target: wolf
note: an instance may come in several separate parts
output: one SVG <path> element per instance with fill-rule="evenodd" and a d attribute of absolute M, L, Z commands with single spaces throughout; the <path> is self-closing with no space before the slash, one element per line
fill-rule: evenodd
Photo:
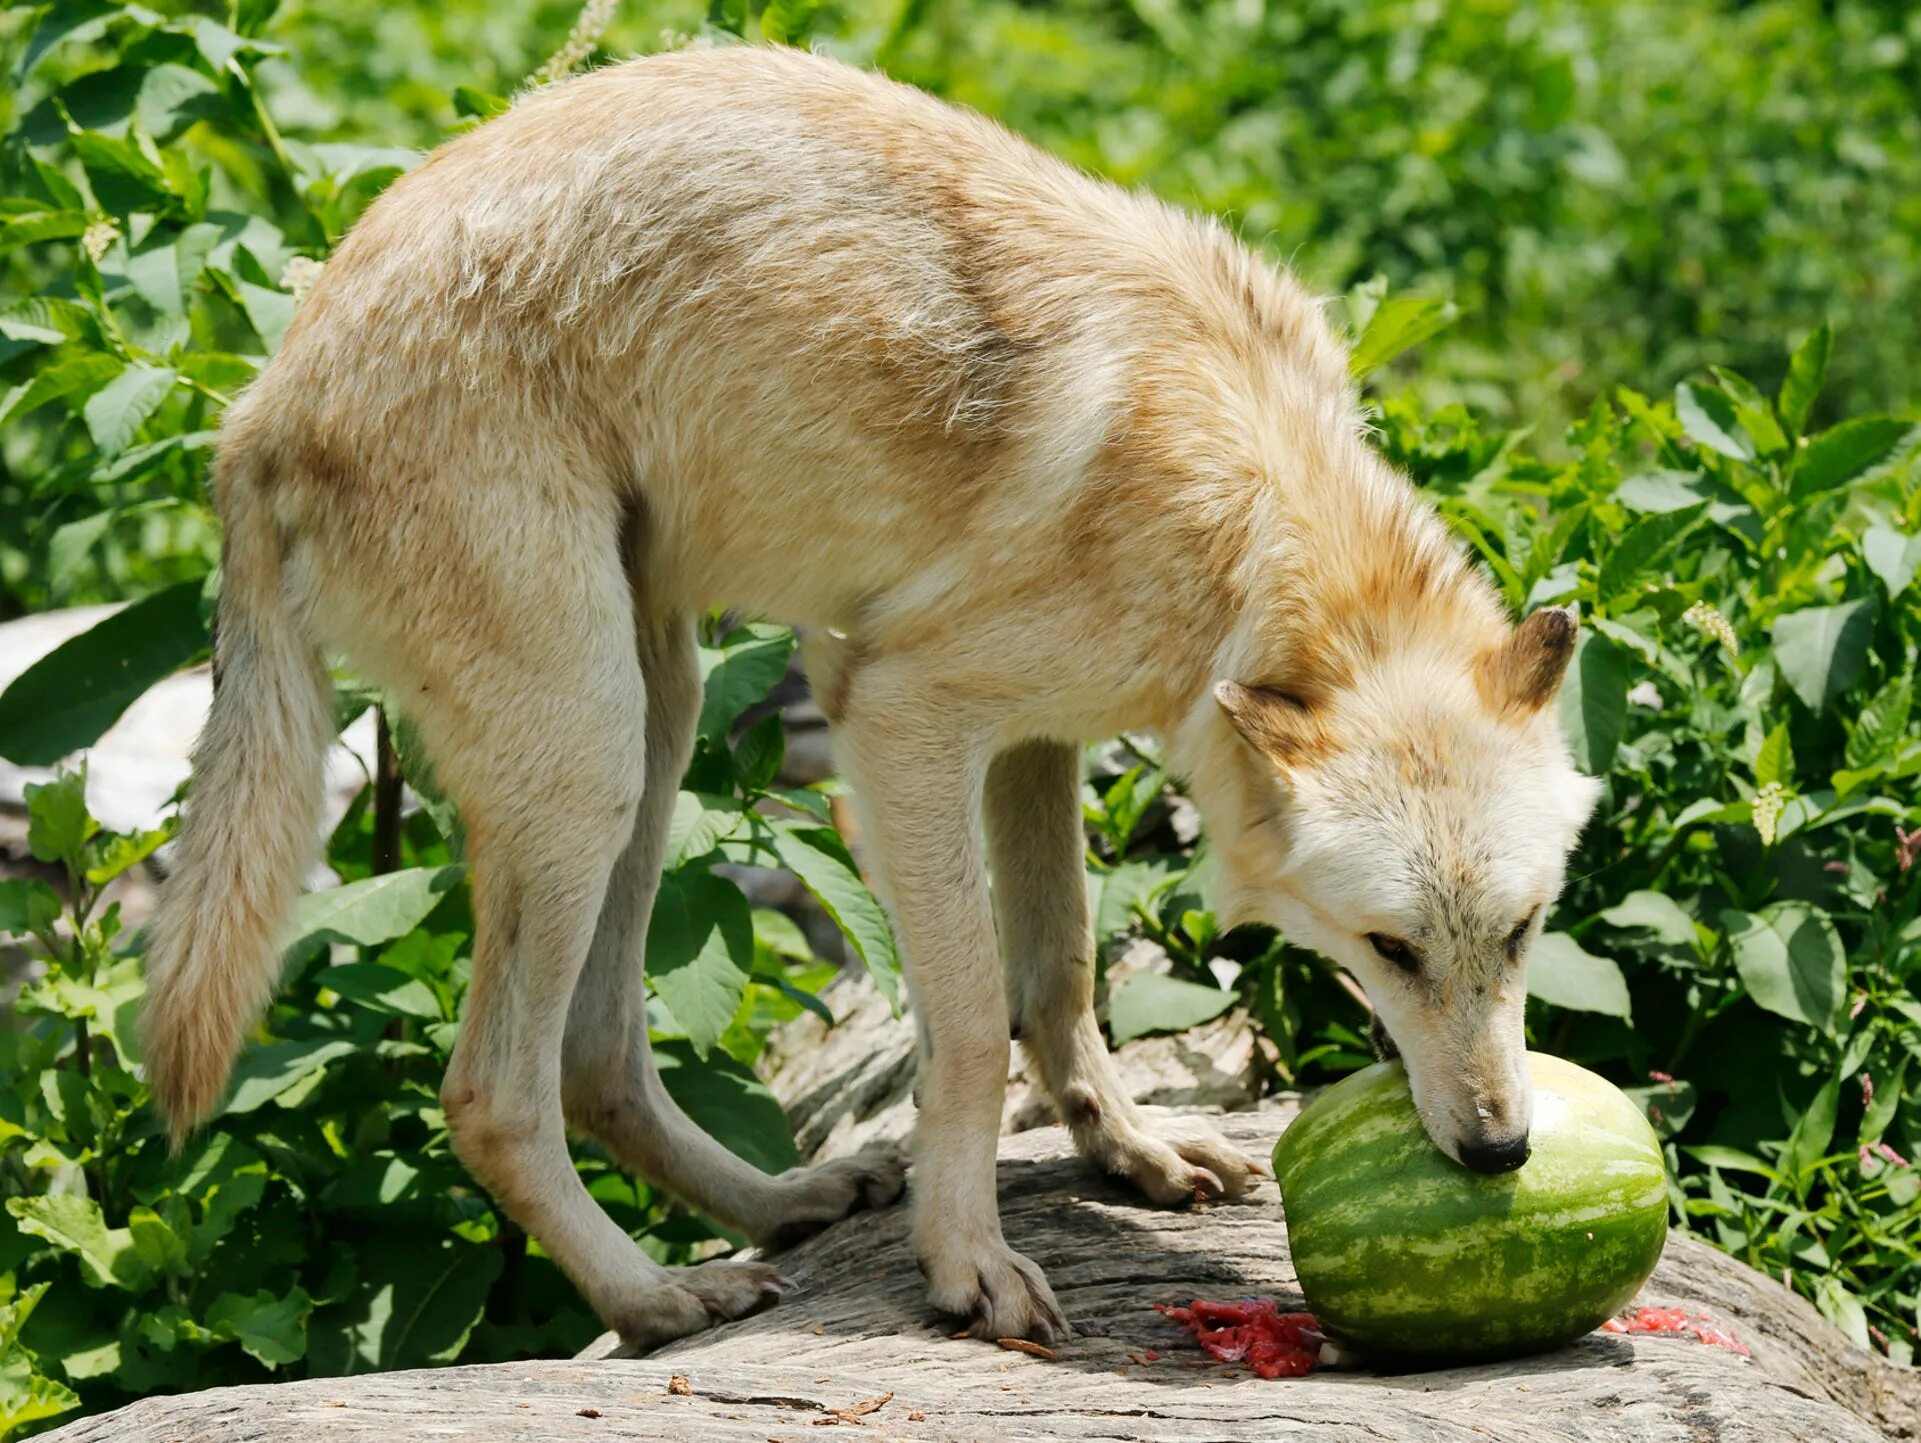
<path fill-rule="evenodd" d="M 1542 609 L 1518 625 L 1411 486 L 1370 447 L 1344 347 L 1307 291 L 1212 223 L 1082 174 L 980 117 L 883 78 L 799 51 L 740 46 L 647 57 L 539 91 L 435 152 L 372 205 L 327 263 L 272 361 L 224 416 L 213 481 L 225 530 L 213 702 L 177 854 L 152 927 L 144 1026 L 147 1079 L 177 1138 L 215 1108 L 244 1032 L 270 1000 L 279 934 L 313 847 L 321 760 L 332 733 L 327 657 L 340 656 L 399 700 L 466 821 L 477 931 L 466 1011 L 440 1096 L 457 1155 L 633 1349 L 760 1308 L 787 1285 L 766 1260 L 658 1266 L 594 1203 L 568 1159 L 569 1130 L 596 1138 L 622 1165 L 758 1240 L 778 1239 L 900 1195 L 902 1160 L 877 1152 L 768 1177 L 709 1140 L 667 1097 L 649 1051 L 642 958 L 672 810 L 700 711 L 695 619 L 719 605 L 796 624 L 906 965 L 921 1041 L 912 1238 L 932 1306 L 984 1337 L 1053 1338 L 1064 1318 L 1041 1269 L 1008 1245 L 998 1216 L 994 1158 L 1012 1035 L 1030 1051 L 1081 1153 L 1160 1204 L 1246 1194 L 1262 1170 L 1205 1125 L 1149 1118 L 1122 1087 L 1097 1023 L 1078 786 L 1080 746 L 1131 729 L 1157 734 L 1200 809 L 1221 871 L 1224 920 L 1272 922 L 1356 976 L 1403 1057 L 1433 1142 L 1468 1167 L 1499 1171 L 1525 1159 L 1531 1106 L 1522 1039 L 1526 957 L 1596 791 L 1572 766 L 1552 705 L 1576 639 L 1569 613 Z"/>

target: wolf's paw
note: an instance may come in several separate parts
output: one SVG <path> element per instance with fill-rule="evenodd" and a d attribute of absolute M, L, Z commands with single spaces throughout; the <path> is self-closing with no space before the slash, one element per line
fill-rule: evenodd
<path fill-rule="evenodd" d="M 888 1147 L 868 1150 L 784 1174 L 776 1184 L 779 1195 L 773 1225 L 755 1239 L 764 1251 L 781 1250 L 855 1212 L 886 1207 L 899 1199 L 905 1187 L 906 1157 L 899 1149 Z"/>
<path fill-rule="evenodd" d="M 1136 1119 L 1111 1119 L 1092 1136 L 1077 1137 L 1090 1159 L 1109 1172 L 1127 1178 L 1152 1201 L 1163 1206 L 1245 1196 L 1266 1173 L 1261 1163 L 1226 1141 L 1211 1125 L 1193 1118 L 1168 1119 L 1144 1117 Z"/>
<path fill-rule="evenodd" d="M 773 1267 L 765 1263 L 725 1259 L 671 1271 L 667 1279 L 603 1310 L 603 1319 L 621 1338 L 618 1356 L 636 1357 L 675 1339 L 705 1330 L 719 1323 L 756 1313 L 778 1301 L 794 1285 Z"/>
<path fill-rule="evenodd" d="M 1066 1321 L 1042 1272 L 1032 1261 L 999 1243 L 974 1255 L 959 1252 L 939 1258 L 923 1253 L 919 1263 L 928 1281 L 928 1300 L 937 1311 L 965 1320 L 968 1334 L 981 1339 L 1024 1338 L 1045 1344 L 1066 1333 Z"/>

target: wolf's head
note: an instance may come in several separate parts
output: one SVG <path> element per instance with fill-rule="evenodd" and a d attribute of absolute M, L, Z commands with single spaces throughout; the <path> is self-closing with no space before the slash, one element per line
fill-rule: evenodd
<path fill-rule="evenodd" d="M 1483 651 L 1437 646 L 1397 650 L 1309 702 L 1260 685 L 1222 681 L 1214 696 L 1238 743 L 1228 743 L 1234 775 L 1210 824 L 1221 864 L 1227 920 L 1265 920 L 1343 966 L 1361 982 L 1405 1064 L 1423 1124 L 1440 1149 L 1474 1170 L 1497 1173 L 1525 1162 L 1532 1109 L 1523 1031 L 1527 954 L 1563 881 L 1565 863 L 1599 788 L 1571 765 L 1552 704 L 1575 646 L 1575 621 L 1565 610 L 1542 610 Z"/>

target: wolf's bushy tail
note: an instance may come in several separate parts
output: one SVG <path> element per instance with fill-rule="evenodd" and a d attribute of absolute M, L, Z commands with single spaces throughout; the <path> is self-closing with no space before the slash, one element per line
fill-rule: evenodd
<path fill-rule="evenodd" d="M 281 936 L 302 878 L 318 850 L 318 818 L 325 754 L 333 738 L 330 685 L 320 653 L 285 596 L 279 537 L 243 454 L 224 466 L 219 499 L 226 526 L 216 648 L 216 689 L 209 717 L 193 754 L 193 780 L 173 872 L 162 888 L 151 928 L 141 1031 L 146 1080 L 177 1142 L 218 1104 L 246 1030 L 265 1008 L 277 977 Z"/>

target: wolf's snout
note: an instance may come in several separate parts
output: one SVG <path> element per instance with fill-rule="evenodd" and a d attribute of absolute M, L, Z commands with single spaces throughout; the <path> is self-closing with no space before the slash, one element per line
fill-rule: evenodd
<path fill-rule="evenodd" d="M 1528 1160 L 1531 1150 L 1528 1135 L 1523 1133 L 1510 1138 L 1492 1141 L 1463 1141 L 1458 1146 L 1458 1156 L 1463 1165 L 1475 1172 L 1483 1174 L 1500 1174 L 1518 1169 Z"/>

